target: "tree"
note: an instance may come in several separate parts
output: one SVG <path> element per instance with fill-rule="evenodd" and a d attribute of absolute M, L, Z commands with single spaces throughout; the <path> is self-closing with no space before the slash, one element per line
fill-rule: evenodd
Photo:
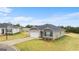
<path fill-rule="evenodd" d="M 32 25 L 28 25 L 25 27 L 30 28 L 32 27 Z"/>
<path fill-rule="evenodd" d="M 79 27 L 75 27 L 67 26 L 68 27 L 64 27 L 67 33 L 68 32 L 79 33 Z"/>
<path fill-rule="evenodd" d="M 14 25 L 20 27 L 20 24 L 19 24 Z"/>

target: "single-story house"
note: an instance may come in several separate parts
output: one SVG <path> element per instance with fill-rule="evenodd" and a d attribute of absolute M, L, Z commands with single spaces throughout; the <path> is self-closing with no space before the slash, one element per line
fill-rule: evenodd
<path fill-rule="evenodd" d="M 51 24 L 44 24 L 46 25 L 36 26 L 32 27 L 29 31 L 30 37 L 39 38 L 52 39 L 53 39 L 53 40 L 58 38 L 64 36 L 65 30 L 59 27 L 55 26 Z"/>
<path fill-rule="evenodd" d="M 13 34 L 21 32 L 20 31 L 20 27 L 14 25 L 10 23 L 0 23 L 0 35 L 5 35 L 6 33 L 9 34 Z"/>

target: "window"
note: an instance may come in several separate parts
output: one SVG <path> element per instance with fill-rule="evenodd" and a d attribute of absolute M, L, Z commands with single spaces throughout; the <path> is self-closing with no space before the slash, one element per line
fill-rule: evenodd
<path fill-rule="evenodd" d="M 52 32 L 50 31 L 45 31 L 45 36 L 52 36 Z"/>
<path fill-rule="evenodd" d="M 7 32 L 12 32 L 12 29 L 7 29 Z"/>
<path fill-rule="evenodd" d="M 48 30 L 46 33 L 46 36 L 50 36 L 50 32 Z"/>

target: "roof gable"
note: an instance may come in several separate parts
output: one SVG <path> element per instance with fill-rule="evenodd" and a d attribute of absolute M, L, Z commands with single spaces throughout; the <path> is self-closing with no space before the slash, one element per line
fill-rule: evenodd
<path fill-rule="evenodd" d="M 41 30 L 48 29 L 55 30 L 59 31 L 63 29 L 57 26 L 55 26 L 51 24 L 43 24 L 45 25 L 35 26 L 30 29 L 32 30 L 34 28 Z"/>

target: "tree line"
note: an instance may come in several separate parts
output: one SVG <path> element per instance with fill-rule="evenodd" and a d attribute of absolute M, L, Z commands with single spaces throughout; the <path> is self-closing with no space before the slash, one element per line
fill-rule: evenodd
<path fill-rule="evenodd" d="M 63 26 L 60 27 L 63 28 L 67 31 L 65 32 L 68 32 L 79 33 L 79 27 L 78 27 L 66 26 L 65 27 Z"/>
<path fill-rule="evenodd" d="M 79 33 L 79 27 L 75 27 L 69 26 L 60 26 L 60 27 L 65 29 L 66 33 L 67 32 Z M 29 28 L 33 27 L 33 25 L 27 25 L 24 27 Z M 19 24 L 16 24 L 16 26 L 18 26 L 23 27 Z"/>
<path fill-rule="evenodd" d="M 78 33 L 79 33 L 79 27 L 75 27 L 69 26 L 60 26 L 60 27 L 65 29 L 66 32 Z M 28 25 L 24 27 L 30 28 L 34 26 L 32 25 Z"/>
<path fill-rule="evenodd" d="M 77 27 L 67 26 L 63 27 L 65 26 L 60 26 L 60 27 L 65 29 L 66 32 L 78 33 L 79 33 L 79 27 Z M 32 27 L 32 25 L 28 25 L 25 27 L 30 28 Z"/>

